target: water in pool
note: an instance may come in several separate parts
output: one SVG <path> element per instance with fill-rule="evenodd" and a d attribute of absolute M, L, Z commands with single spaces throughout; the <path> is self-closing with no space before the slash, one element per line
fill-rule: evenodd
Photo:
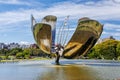
<path fill-rule="evenodd" d="M 119 80 L 120 78 L 120 63 L 119 61 L 97 60 L 80 60 L 82 59 L 76 60 L 66 60 L 64 59 L 60 61 L 61 65 L 58 65 L 60 66 L 54 64 L 54 60 L 50 60 L 32 61 L 26 61 L 15 63 L 0 63 L 0 80 Z"/>

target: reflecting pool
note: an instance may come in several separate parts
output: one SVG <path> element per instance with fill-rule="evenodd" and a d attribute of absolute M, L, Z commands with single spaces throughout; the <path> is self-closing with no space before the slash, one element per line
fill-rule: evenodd
<path fill-rule="evenodd" d="M 32 61 L 23 61 L 16 63 L 0 63 L 0 80 L 119 80 L 120 78 L 120 62 L 118 61 L 99 60 L 66 60 L 64 59 L 60 61 L 61 65 L 58 65 L 60 66 L 54 64 L 54 60 L 50 60 Z"/>

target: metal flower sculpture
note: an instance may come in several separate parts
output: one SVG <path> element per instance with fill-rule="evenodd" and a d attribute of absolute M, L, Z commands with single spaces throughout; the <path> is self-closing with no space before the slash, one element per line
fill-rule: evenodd
<path fill-rule="evenodd" d="M 86 18 L 82 18 L 78 20 L 78 24 L 76 29 L 74 33 L 69 41 L 65 46 L 65 43 L 66 39 L 61 43 L 62 40 L 60 38 L 62 37 L 59 37 L 59 40 L 56 46 L 55 45 L 55 37 L 56 31 L 55 24 L 56 26 L 57 17 L 52 15 L 47 15 L 49 16 L 45 16 L 40 23 L 36 23 L 36 22 L 33 16 L 32 17 L 31 22 L 32 20 L 32 30 L 35 40 L 39 47 L 42 51 L 49 54 L 56 53 L 56 64 L 59 64 L 59 58 L 62 57 L 69 59 L 73 59 L 85 54 L 93 47 L 99 38 L 103 30 L 103 25 L 98 22 L 98 21 L 90 19 L 85 17 Z M 63 28 L 61 26 L 61 30 L 64 29 L 64 26 L 66 26 L 67 21 L 64 21 L 63 26 Z M 59 33 L 58 31 L 59 35 L 61 35 L 60 31 Z M 66 20 L 70 17 L 68 16 Z M 65 36 L 64 36 L 64 37 L 68 38 Z"/>

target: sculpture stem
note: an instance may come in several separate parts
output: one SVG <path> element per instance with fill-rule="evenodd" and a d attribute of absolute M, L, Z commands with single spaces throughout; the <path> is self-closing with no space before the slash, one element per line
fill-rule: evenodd
<path fill-rule="evenodd" d="M 59 62 L 60 57 L 59 53 L 56 53 L 57 57 L 56 55 L 56 60 L 55 61 L 56 65 L 57 65 L 61 64 Z"/>

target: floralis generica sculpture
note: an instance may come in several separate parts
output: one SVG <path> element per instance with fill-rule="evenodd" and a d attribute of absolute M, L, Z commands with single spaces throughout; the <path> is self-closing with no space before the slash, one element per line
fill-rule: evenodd
<path fill-rule="evenodd" d="M 63 24 L 59 30 L 58 29 L 58 33 L 59 37 L 56 37 L 57 39 L 57 43 L 55 44 L 56 28 L 57 17 L 52 15 L 48 15 L 46 16 L 42 19 L 42 21 L 37 23 L 32 15 L 32 18 L 31 16 L 32 26 L 32 30 L 34 38 L 37 44 L 42 51 L 47 54 L 56 54 L 56 61 L 55 59 L 56 64 L 59 64 L 59 58 L 61 57 L 69 59 L 74 59 L 84 55 L 85 54 L 93 47 L 99 38 L 103 30 L 103 25 L 98 22 L 98 21 L 90 19 L 86 17 L 79 19 L 78 22 L 76 29 L 71 38 L 66 45 L 65 42 L 69 33 L 65 34 L 64 30 L 67 24 L 67 19 L 68 21 L 69 17 L 68 15 L 67 17 L 63 23 Z M 69 31 L 69 26 L 68 29 Z"/>

